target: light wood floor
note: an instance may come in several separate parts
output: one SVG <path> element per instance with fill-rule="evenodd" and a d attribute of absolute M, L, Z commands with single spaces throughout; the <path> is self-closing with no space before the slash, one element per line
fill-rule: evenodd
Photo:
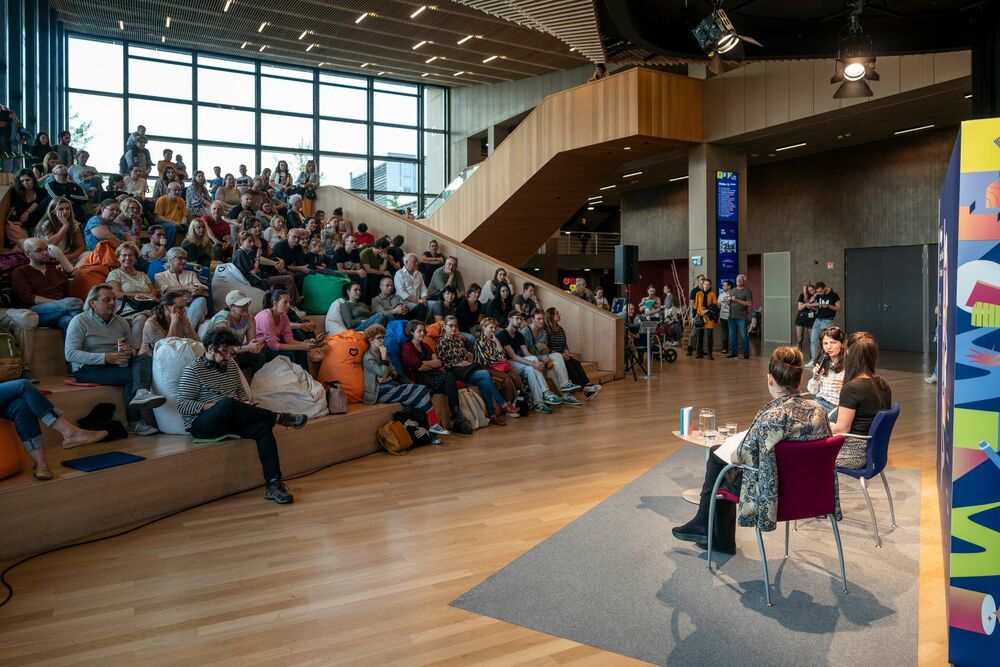
<path fill-rule="evenodd" d="M 712 406 L 744 427 L 766 398 L 764 359 L 696 361 L 682 357 L 652 381 L 618 381 L 581 409 L 568 408 L 476 432 L 475 437 L 451 437 L 444 448 L 427 448 L 403 457 L 374 455 L 290 482 L 298 502 L 284 508 L 265 502 L 257 490 L 192 510 L 126 536 L 45 556 L 17 569 L 10 578 L 17 592 L 0 614 L 0 665 L 69 664 L 411 665 L 454 664 L 614 665 L 639 663 L 589 647 L 449 607 L 451 601 L 621 488 L 681 446 L 670 436 L 679 405 Z M 934 394 L 912 357 L 897 355 L 884 371 L 903 410 L 891 447 L 890 465 L 921 470 L 921 508 L 919 664 L 946 664 L 943 568 L 935 475 Z"/>

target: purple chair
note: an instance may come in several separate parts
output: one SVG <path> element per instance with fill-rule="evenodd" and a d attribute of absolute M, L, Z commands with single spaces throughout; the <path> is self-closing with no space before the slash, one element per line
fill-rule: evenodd
<path fill-rule="evenodd" d="M 859 479 L 869 510 L 874 529 L 876 548 L 881 548 L 881 541 L 876 518 L 866 482 L 877 475 L 881 478 L 887 497 L 890 511 L 891 527 L 896 527 L 892 497 L 884 471 L 887 464 L 887 452 L 892 431 L 899 415 L 900 409 L 898 403 L 893 403 L 888 410 L 884 410 L 877 413 L 872 423 L 867 437 L 859 436 L 848 436 L 854 438 L 860 438 L 868 440 L 866 467 L 859 469 L 836 467 L 837 472 L 846 475 Z"/>
<path fill-rule="evenodd" d="M 777 444 L 775 450 L 778 484 L 777 514 L 776 521 L 785 521 L 785 558 L 788 556 L 790 521 L 825 516 L 829 517 L 835 538 L 839 559 L 843 591 L 847 592 L 846 574 L 842 547 L 837 523 L 835 517 L 834 474 L 836 458 L 844 442 L 844 436 L 839 435 L 816 441 L 783 441 Z M 712 544 L 716 500 L 721 499 L 728 502 L 738 502 L 738 497 L 719 488 L 726 473 L 732 468 L 757 470 L 747 465 L 729 464 L 720 473 L 714 485 L 709 508 L 708 553 L 708 568 L 712 571 Z M 770 592 L 768 568 L 761 530 L 758 524 L 756 528 L 756 537 L 762 565 L 767 606 L 772 606 Z"/>

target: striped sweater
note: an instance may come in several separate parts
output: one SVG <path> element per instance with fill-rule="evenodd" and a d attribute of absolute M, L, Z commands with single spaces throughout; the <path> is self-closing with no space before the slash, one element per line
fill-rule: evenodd
<path fill-rule="evenodd" d="M 220 371 L 206 362 L 205 358 L 201 357 L 188 364 L 181 373 L 176 396 L 177 409 L 184 420 L 185 428 L 190 429 L 192 423 L 207 403 L 213 403 L 227 397 L 244 402 L 249 401 L 240 369 L 234 360 L 229 361 L 224 371 Z"/>

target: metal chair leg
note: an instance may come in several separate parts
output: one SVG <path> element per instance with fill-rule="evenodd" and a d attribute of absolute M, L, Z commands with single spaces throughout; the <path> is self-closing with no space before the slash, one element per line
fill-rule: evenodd
<path fill-rule="evenodd" d="M 785 542 L 785 546 L 784 557 L 787 558 L 789 554 L 789 547 L 790 527 L 790 523 L 786 521 Z"/>
<path fill-rule="evenodd" d="M 762 538 L 762 534 L 758 525 L 756 528 L 756 534 L 759 552 L 761 559 L 763 574 L 763 579 L 766 601 L 768 608 L 773 606 L 771 599 L 769 587 L 769 576 L 765 549 Z"/>
<path fill-rule="evenodd" d="M 720 472 L 713 486 L 710 499 L 707 536 L 708 534 L 708 550 L 707 557 L 708 567 L 711 572 L 712 569 L 712 554 L 714 527 L 716 499 L 719 489 L 726 474 L 731 468 L 742 467 L 736 464 L 727 464 Z"/>
<path fill-rule="evenodd" d="M 836 519 L 832 512 L 829 516 L 833 531 L 838 552 L 843 588 L 845 595 L 848 591 L 847 586 L 845 564 L 839 530 Z"/>
<path fill-rule="evenodd" d="M 794 521 L 793 522 L 793 528 L 792 528 L 796 533 L 797 531 L 797 520 L 796 520 Z"/>
<path fill-rule="evenodd" d="M 891 520 L 891 527 L 897 527 L 894 512 L 894 507 L 890 489 L 884 471 L 879 474 L 885 489 L 889 505 Z"/>
<path fill-rule="evenodd" d="M 881 541 L 876 518 L 865 478 L 860 478 L 860 482 L 867 504 L 873 525 L 876 545 L 876 548 L 881 548 Z"/>

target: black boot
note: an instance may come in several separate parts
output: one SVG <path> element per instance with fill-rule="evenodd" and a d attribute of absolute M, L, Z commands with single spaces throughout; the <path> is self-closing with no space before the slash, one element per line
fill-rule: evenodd
<path fill-rule="evenodd" d="M 713 330 L 706 330 L 707 342 L 707 356 L 709 360 L 714 360 L 713 353 L 713 348 L 714 344 L 713 337 Z"/>
<path fill-rule="evenodd" d="M 735 554 L 736 550 L 735 539 L 737 506 L 732 502 L 717 500 L 715 508 L 715 525 L 713 533 L 713 553 Z M 696 542 L 697 546 L 707 550 L 707 533 L 705 538 Z"/>
<path fill-rule="evenodd" d="M 711 492 L 711 488 L 706 489 L 703 485 L 696 514 L 691 520 L 684 524 L 672 529 L 672 533 L 676 539 L 695 542 L 703 542 L 707 541 L 707 531 L 709 508 L 709 497 Z"/>

